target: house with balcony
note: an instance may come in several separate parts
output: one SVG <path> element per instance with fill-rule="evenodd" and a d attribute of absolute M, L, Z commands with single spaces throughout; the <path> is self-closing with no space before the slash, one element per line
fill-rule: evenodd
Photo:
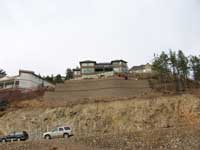
<path fill-rule="evenodd" d="M 80 69 L 75 69 L 73 70 L 74 78 L 77 79 L 77 78 L 81 79 L 88 78 L 98 78 L 104 76 L 104 77 L 113 76 L 114 74 L 121 73 L 128 73 L 128 69 L 127 62 L 123 60 L 114 60 L 110 62 L 104 62 L 98 63 L 95 61 L 89 60 L 85 60 L 87 61 L 81 61 L 80 64 Z"/>

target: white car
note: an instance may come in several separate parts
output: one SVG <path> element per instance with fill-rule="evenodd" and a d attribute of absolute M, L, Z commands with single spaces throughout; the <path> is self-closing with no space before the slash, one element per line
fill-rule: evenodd
<path fill-rule="evenodd" d="M 49 132 L 47 132 L 43 133 L 43 138 L 46 139 L 61 138 L 67 138 L 73 135 L 72 130 L 71 128 L 67 126 L 62 126 L 64 127 L 58 127 Z"/>

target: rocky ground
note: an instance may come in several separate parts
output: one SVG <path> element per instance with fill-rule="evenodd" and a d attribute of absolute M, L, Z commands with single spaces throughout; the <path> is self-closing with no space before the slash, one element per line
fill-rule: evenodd
<path fill-rule="evenodd" d="M 200 127 L 194 127 L 190 126 L 190 127 L 175 128 L 165 129 L 160 129 L 149 131 L 140 131 L 132 133 L 125 133 L 121 135 L 113 135 L 115 134 L 101 136 L 97 135 L 96 136 L 82 137 L 72 137 L 71 139 L 41 140 L 31 140 L 24 142 L 17 142 L 2 144 L 0 144 L 0 150 L 84 150 L 141 150 L 200 150 Z"/>
<path fill-rule="evenodd" d="M 17 142 L 2 144 L 0 146 L 0 150 L 91 150 L 95 149 L 93 148 L 78 144 L 74 144 L 69 142 L 65 140 L 59 139 L 55 140 L 48 141 L 42 140 L 31 141 L 21 142 Z"/>
<path fill-rule="evenodd" d="M 96 136 L 79 139 L 79 141 L 83 141 L 82 143 L 92 146 L 96 146 L 102 148 L 102 149 L 107 148 L 113 150 L 199 150 L 200 148 L 200 129 L 195 127 L 186 127 L 182 128 L 178 128 L 160 129 L 148 131 L 142 131 L 131 133 L 125 133 L 121 135 L 114 135 Z"/>
<path fill-rule="evenodd" d="M 200 120 L 200 100 L 198 97 L 188 94 L 184 95 L 180 95 L 151 98 L 148 99 L 142 98 L 129 99 L 120 101 L 92 103 L 86 104 L 81 104 L 71 107 L 44 108 L 39 105 L 40 101 L 36 102 L 33 101 L 36 107 L 32 105 L 25 105 L 27 108 L 22 108 L 25 102 L 21 102 L 21 109 L 15 109 L 13 108 L 0 117 L 0 131 L 5 134 L 15 130 L 26 130 L 30 135 L 30 140 L 36 140 L 41 139 L 42 133 L 59 125 L 68 125 L 73 127 L 75 137 L 70 138 L 69 142 L 81 144 L 91 148 L 114 149 L 166 149 L 166 147 L 170 147 L 170 149 L 181 149 L 184 147 L 188 147 L 188 149 L 198 149 L 199 145 L 200 132 L 199 128 Z M 38 142 L 27 142 L 28 146 Z M 62 143 L 59 148 L 62 149 Z M 44 143 L 40 143 L 42 147 Z"/>

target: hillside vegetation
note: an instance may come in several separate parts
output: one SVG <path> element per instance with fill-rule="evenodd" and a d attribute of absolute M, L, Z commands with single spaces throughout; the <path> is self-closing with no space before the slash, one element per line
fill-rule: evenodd
<path fill-rule="evenodd" d="M 105 101 L 112 101 L 118 99 L 122 100 L 124 98 L 131 97 L 135 97 L 144 95 L 150 92 L 151 91 L 148 80 L 132 80 L 112 79 L 104 79 L 100 80 L 88 80 L 70 81 L 66 81 L 65 84 L 58 84 L 56 88 L 55 92 L 47 92 L 44 97 L 44 101 L 48 104 L 52 106 L 63 106 L 68 105 L 66 106 L 73 105 L 83 103 L 97 102 L 100 101 L 100 102 Z"/>

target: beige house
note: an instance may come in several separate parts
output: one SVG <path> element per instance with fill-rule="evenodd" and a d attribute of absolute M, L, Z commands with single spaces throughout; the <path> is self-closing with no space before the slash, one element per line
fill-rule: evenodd
<path fill-rule="evenodd" d="M 81 77 L 81 69 L 77 68 L 75 69 L 73 69 L 73 78 L 76 79 L 80 79 Z"/>
<path fill-rule="evenodd" d="M 134 66 L 129 70 L 129 73 L 152 73 L 152 65 L 148 63 L 146 65 Z"/>
<path fill-rule="evenodd" d="M 96 61 L 88 60 L 84 61 L 81 61 L 80 64 L 80 69 L 73 69 L 74 80 L 75 79 L 92 78 L 97 78 L 103 76 L 112 76 L 116 73 L 128 73 L 128 69 L 127 62 L 123 60 L 114 60 L 110 62 L 97 63 Z"/>

